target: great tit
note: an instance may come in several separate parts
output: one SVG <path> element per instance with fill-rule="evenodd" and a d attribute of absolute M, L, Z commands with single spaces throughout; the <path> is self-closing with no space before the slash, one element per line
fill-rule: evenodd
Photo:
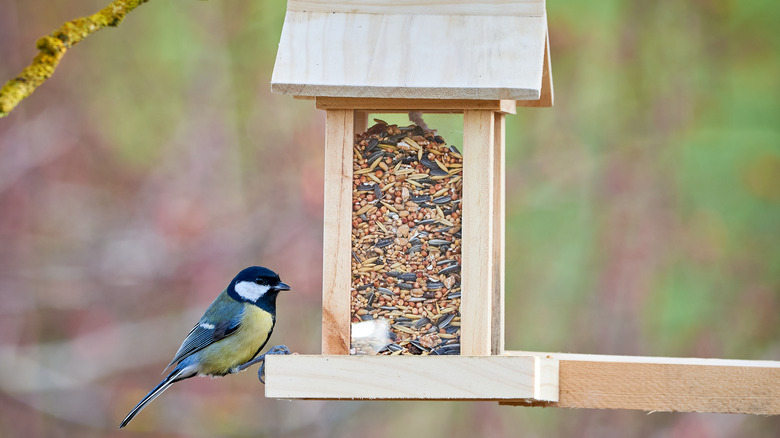
<path fill-rule="evenodd" d="M 274 328 L 276 317 L 276 300 L 279 292 L 290 290 L 289 286 L 281 281 L 277 273 L 263 267 L 250 267 L 241 271 L 219 295 L 212 303 L 185 339 L 166 369 L 176 364 L 171 373 L 166 377 L 137 404 L 120 424 L 120 429 L 127 425 L 145 406 L 156 398 L 174 383 L 197 375 L 212 376 L 222 376 L 242 371 L 258 354 L 266 344 Z"/>

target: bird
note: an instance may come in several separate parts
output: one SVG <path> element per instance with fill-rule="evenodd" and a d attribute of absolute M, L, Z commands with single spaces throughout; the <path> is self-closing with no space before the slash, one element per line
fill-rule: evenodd
<path fill-rule="evenodd" d="M 124 428 L 142 409 L 159 396 L 174 383 L 195 376 L 222 376 L 239 372 L 264 359 L 265 355 L 257 356 L 269 340 L 276 322 L 276 300 L 279 292 L 290 290 L 290 286 L 282 282 L 278 274 L 267 268 L 256 266 L 243 269 L 215 299 L 189 333 L 163 373 L 175 364 L 173 370 L 132 409 L 118 427 Z M 286 346 L 277 346 L 265 354 L 290 354 Z M 263 368 L 259 372 L 262 381 Z"/>

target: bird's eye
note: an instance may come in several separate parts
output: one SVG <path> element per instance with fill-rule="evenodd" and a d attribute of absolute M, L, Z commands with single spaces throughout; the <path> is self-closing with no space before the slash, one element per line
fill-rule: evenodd
<path fill-rule="evenodd" d="M 255 283 L 259 285 L 265 285 L 265 280 L 259 278 L 255 280 Z"/>

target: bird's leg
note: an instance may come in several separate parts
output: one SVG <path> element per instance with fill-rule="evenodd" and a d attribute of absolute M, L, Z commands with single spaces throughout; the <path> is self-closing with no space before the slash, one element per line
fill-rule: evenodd
<path fill-rule="evenodd" d="M 268 355 L 287 355 L 292 354 L 288 347 L 285 345 L 277 345 L 279 346 L 272 347 L 269 351 L 238 367 L 236 371 L 243 371 L 253 365 L 257 363 L 261 363 L 258 373 L 259 380 L 264 384 L 265 383 L 263 379 L 264 375 L 265 357 Z"/>

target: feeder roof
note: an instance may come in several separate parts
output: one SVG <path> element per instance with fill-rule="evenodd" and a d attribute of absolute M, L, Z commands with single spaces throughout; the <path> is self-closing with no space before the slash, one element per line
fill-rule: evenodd
<path fill-rule="evenodd" d="M 272 79 L 272 91 L 277 93 L 310 96 L 445 99 L 502 99 L 535 100 L 540 98 L 547 33 L 545 0 L 487 0 L 482 2 L 457 0 L 348 0 L 336 3 L 325 0 L 289 0 Z"/>

